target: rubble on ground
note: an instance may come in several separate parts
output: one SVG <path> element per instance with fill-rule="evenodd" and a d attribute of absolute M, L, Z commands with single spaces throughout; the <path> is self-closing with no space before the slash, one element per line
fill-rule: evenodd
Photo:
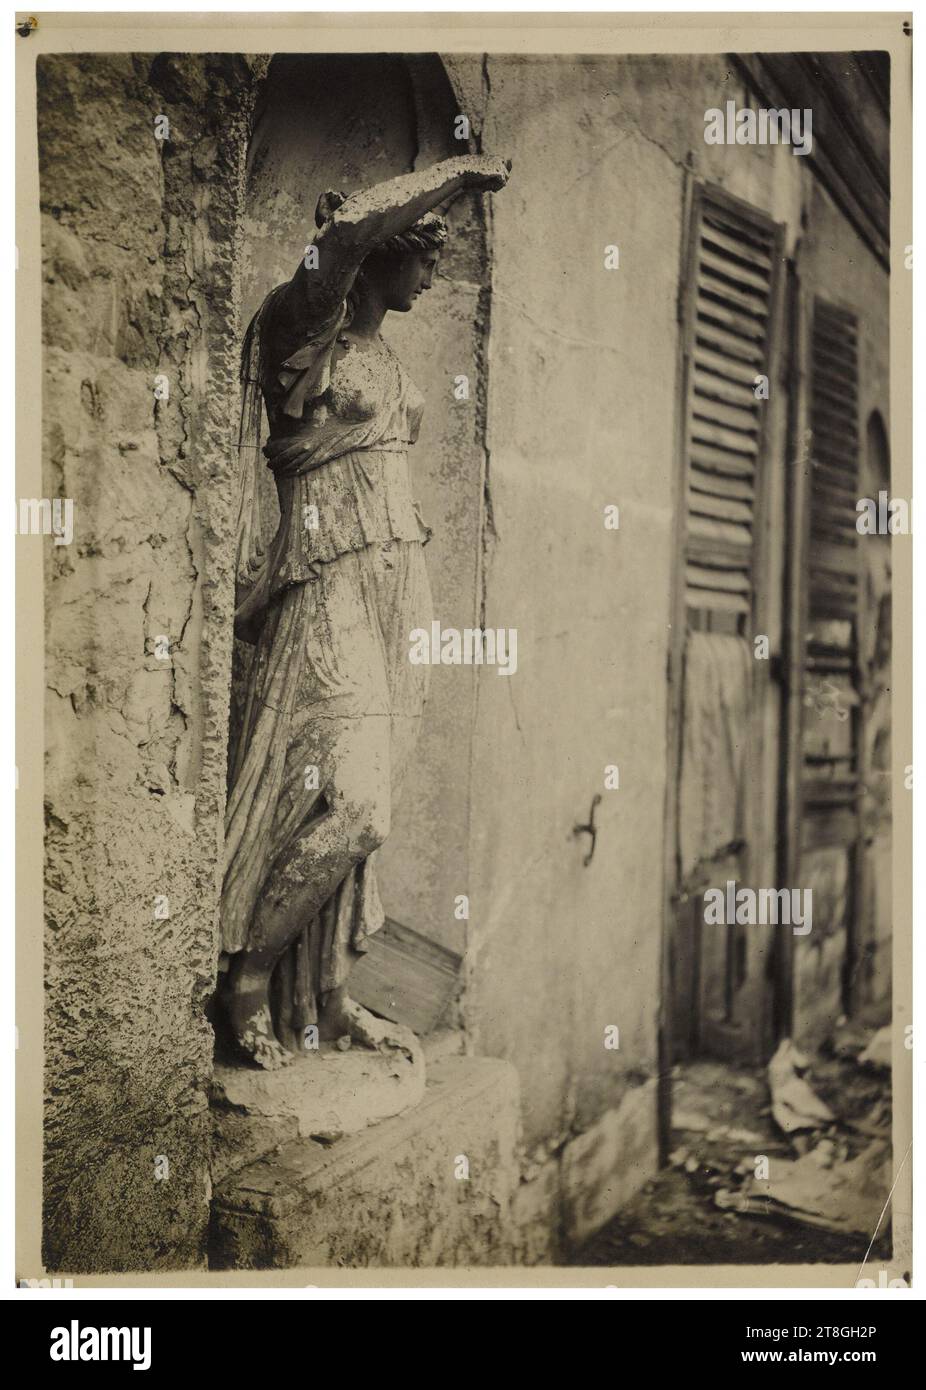
<path fill-rule="evenodd" d="M 888 1197 L 892 1181 L 891 1114 L 889 1083 L 883 1072 L 889 1066 L 891 1030 L 885 1027 L 876 1032 L 846 1025 L 837 1031 L 827 1052 L 809 1059 L 788 1040 L 782 1042 L 767 1067 L 764 1080 L 710 1063 L 695 1063 L 677 1086 L 679 1107 L 673 1110 L 673 1126 L 680 1138 L 668 1162 L 690 1176 L 724 1215 L 770 1218 L 867 1240 L 886 1226 Z M 746 1107 L 737 1118 L 735 1101 L 725 1101 L 718 1091 L 719 1076 L 722 1072 L 728 1092 L 732 1088 L 741 1095 Z"/>
<path fill-rule="evenodd" d="M 787 1040 L 783 1040 L 768 1065 L 768 1080 L 771 1093 L 773 1118 L 778 1126 L 787 1134 L 817 1129 L 834 1121 L 835 1117 L 830 1109 L 816 1094 L 801 1074 L 808 1069 L 808 1060 Z"/>
<path fill-rule="evenodd" d="M 876 1068 L 889 1071 L 891 1067 L 892 1040 L 890 1027 L 882 1027 L 874 1036 L 871 1041 L 857 1059 L 860 1065 L 869 1065 Z"/>

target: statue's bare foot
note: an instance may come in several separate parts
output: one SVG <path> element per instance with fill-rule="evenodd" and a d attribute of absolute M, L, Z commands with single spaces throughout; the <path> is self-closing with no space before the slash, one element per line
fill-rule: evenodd
<path fill-rule="evenodd" d="M 230 1022 L 238 1045 L 263 1069 L 276 1070 L 292 1062 L 295 1057 L 279 1042 L 274 1033 L 265 984 L 248 979 L 243 972 L 237 972 L 228 989 L 225 1002 Z"/>
<path fill-rule="evenodd" d="M 267 1070 L 276 1070 L 295 1061 L 294 1055 L 284 1048 L 274 1034 L 269 1008 L 265 1004 L 249 1019 L 240 1031 L 236 1027 L 236 1036 L 240 1046 L 247 1052 L 260 1067 Z"/>
<path fill-rule="evenodd" d="M 325 1040 L 336 1040 L 346 1035 L 353 1043 L 384 1052 L 391 1048 L 404 1052 L 412 1062 L 419 1047 L 415 1036 L 406 1026 L 379 1018 L 348 997 L 344 996 L 331 1002 L 323 1009 L 320 1021 L 320 1037 Z"/>

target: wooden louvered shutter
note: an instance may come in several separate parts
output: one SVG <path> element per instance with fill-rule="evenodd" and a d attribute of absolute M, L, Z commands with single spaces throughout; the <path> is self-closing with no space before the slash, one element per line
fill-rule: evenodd
<path fill-rule="evenodd" d="M 764 213 L 712 186 L 691 188 L 691 209 L 679 297 L 680 339 L 679 481 L 668 732 L 671 763 L 667 804 L 667 922 L 664 963 L 664 1050 L 669 1063 L 699 1054 L 752 1063 L 762 1050 L 763 1012 L 755 1007 L 756 992 L 742 989 L 757 958 L 742 924 L 729 924 L 724 934 L 705 927 L 703 893 L 708 886 L 753 881 L 773 833 L 761 774 L 764 767 L 763 727 L 771 662 L 751 660 L 753 635 L 768 631 L 767 551 L 763 541 L 767 484 L 765 421 L 768 407 L 755 379 L 767 377 L 772 395 L 780 389 L 781 228 Z M 738 816 L 708 828 L 712 812 L 698 809 L 690 788 L 723 785 L 720 801 L 739 808 Z M 712 764 L 710 737 L 697 732 L 716 716 L 717 739 L 742 751 L 742 761 L 727 776 Z M 695 652 L 706 658 L 732 703 L 713 681 L 703 682 L 690 662 Z"/>
<path fill-rule="evenodd" d="M 744 630 L 744 617 L 752 612 L 755 586 L 758 507 L 764 475 L 764 400 L 756 395 L 756 377 L 772 375 L 769 363 L 779 261 L 777 228 L 765 215 L 717 190 L 698 188 L 694 201 L 686 320 L 687 394 L 684 442 L 686 461 L 685 597 L 689 626 L 734 632 Z"/>
<path fill-rule="evenodd" d="M 809 558 L 809 614 L 811 625 L 838 618 L 855 624 L 858 598 L 857 515 L 859 451 L 857 405 L 858 386 L 857 321 L 851 314 L 819 300 L 815 301 L 812 330 L 811 423 L 813 443 L 813 460 L 810 507 L 811 543 Z"/>
<path fill-rule="evenodd" d="M 807 608 L 804 661 L 807 716 L 804 721 L 803 800 L 805 812 L 836 814 L 843 826 L 832 824 L 826 839 L 851 839 L 856 830 L 854 812 L 858 783 L 858 622 L 859 582 L 857 514 L 859 475 L 858 396 L 858 325 L 854 315 L 819 298 L 814 301 L 810 340 L 810 422 L 812 433 L 812 462 L 808 501 Z"/>

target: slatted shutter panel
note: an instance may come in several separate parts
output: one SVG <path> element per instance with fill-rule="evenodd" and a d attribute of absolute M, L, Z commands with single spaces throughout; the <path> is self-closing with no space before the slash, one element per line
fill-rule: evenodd
<path fill-rule="evenodd" d="M 810 340 L 810 421 L 812 433 L 812 463 L 809 496 L 809 544 L 807 554 L 808 609 L 805 654 L 806 705 L 804 764 L 804 807 L 809 811 L 853 811 L 858 787 L 858 643 L 859 561 L 856 505 L 859 493 L 858 370 L 858 324 L 853 314 L 818 298 L 814 302 Z M 853 833 L 851 814 L 846 819 L 845 834 Z"/>
<path fill-rule="evenodd" d="M 809 554 L 809 615 L 811 627 L 836 619 L 855 623 L 858 603 L 857 516 L 859 453 L 858 424 L 858 369 L 857 320 L 849 313 L 819 300 L 815 302 L 812 329 L 811 425 L 813 441 L 813 461 L 810 504 L 811 544 Z"/>
<path fill-rule="evenodd" d="M 696 184 L 691 190 L 691 210 L 679 299 L 681 407 L 678 419 L 679 506 L 673 628 L 669 738 L 671 762 L 667 844 L 668 921 L 665 954 L 667 1056 L 672 1062 L 694 1054 L 752 1063 L 761 1049 L 762 1018 L 746 985 L 751 959 L 746 926 L 731 923 L 723 933 L 704 924 L 704 891 L 731 881 L 752 882 L 763 846 L 775 837 L 763 784 L 763 730 L 771 662 L 752 661 L 752 635 L 763 630 L 769 610 L 765 525 L 767 405 L 756 378 L 769 378 L 772 393 L 777 388 L 783 230 L 760 211 L 715 187 Z M 711 744 L 736 750 L 735 767 L 718 768 Z M 718 795 L 712 811 L 708 791 Z"/>
<path fill-rule="evenodd" d="M 755 577 L 757 508 L 763 469 L 763 400 L 756 396 L 756 376 L 769 376 L 770 341 L 778 260 L 776 227 L 760 213 L 702 187 L 695 201 L 688 313 L 688 386 L 685 433 L 687 514 L 685 556 L 685 591 L 691 626 L 738 631 L 743 617 L 751 612 Z"/>

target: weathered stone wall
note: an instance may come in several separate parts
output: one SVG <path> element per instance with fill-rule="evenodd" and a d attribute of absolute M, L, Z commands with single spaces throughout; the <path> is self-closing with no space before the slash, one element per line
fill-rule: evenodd
<path fill-rule="evenodd" d="M 224 799 L 235 504 L 231 423 L 237 415 L 238 288 L 235 243 L 242 181 L 250 66 L 239 57 L 89 56 L 39 59 L 39 131 L 44 271 L 44 483 L 46 494 L 75 500 L 74 544 L 50 549 L 46 577 L 46 811 L 45 1259 L 50 1268 L 80 1271 L 188 1267 L 202 1262 L 208 1212 L 206 1086 L 211 1071 L 212 1035 L 204 1010 L 215 976 L 217 889 Z M 155 375 L 168 379 L 170 399 L 155 401 Z M 170 119 L 169 140 L 154 139 L 157 115 Z"/>

